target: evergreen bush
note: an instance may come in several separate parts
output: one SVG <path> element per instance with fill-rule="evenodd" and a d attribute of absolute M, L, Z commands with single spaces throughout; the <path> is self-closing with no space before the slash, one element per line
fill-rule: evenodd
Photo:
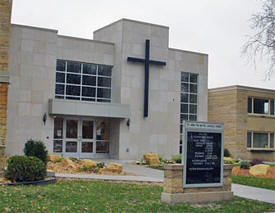
<path fill-rule="evenodd" d="M 11 156 L 7 161 L 7 168 L 5 172 L 4 173 L 4 177 L 9 180 L 13 182 L 34 181 L 43 180 L 46 176 L 46 167 L 44 163 L 38 158 L 37 157 L 19 156 Z"/>
<path fill-rule="evenodd" d="M 230 157 L 231 155 L 228 149 L 226 147 L 224 150 L 224 157 Z"/>
<path fill-rule="evenodd" d="M 25 143 L 25 145 L 24 152 L 26 156 L 33 156 L 38 158 L 44 162 L 44 164 L 47 164 L 48 158 L 48 151 L 47 151 L 45 146 L 43 142 L 41 141 L 35 141 L 31 139 Z"/>
<path fill-rule="evenodd" d="M 240 168 L 245 169 L 249 169 L 250 165 L 250 162 L 247 160 L 242 160 L 240 163 Z"/>

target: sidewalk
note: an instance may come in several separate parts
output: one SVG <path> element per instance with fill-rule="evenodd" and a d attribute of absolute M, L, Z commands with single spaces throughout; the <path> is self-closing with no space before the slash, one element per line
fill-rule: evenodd
<path fill-rule="evenodd" d="M 236 196 L 242 197 L 255 200 L 261 201 L 269 203 L 275 204 L 275 191 L 273 190 L 271 190 L 260 188 L 248 186 L 237 184 L 232 184 L 232 190 Z"/>
<path fill-rule="evenodd" d="M 160 170 L 148 168 L 131 164 L 127 161 L 111 160 L 104 160 L 105 163 L 113 162 L 117 162 L 123 164 L 123 171 L 134 173 L 140 176 L 133 176 L 111 175 L 101 175 L 79 174 L 56 174 L 56 177 L 68 178 L 91 179 L 104 180 L 123 181 L 146 182 L 151 182 L 162 183 L 164 176 L 164 172 Z M 237 184 L 232 184 L 232 190 L 235 196 L 237 196 L 249 199 L 275 204 L 275 191 L 266 189 L 253 187 Z"/>

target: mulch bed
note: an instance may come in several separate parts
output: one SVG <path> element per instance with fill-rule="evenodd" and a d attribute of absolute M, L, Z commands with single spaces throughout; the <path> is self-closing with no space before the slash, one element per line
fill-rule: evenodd
<path fill-rule="evenodd" d="M 233 175 L 249 176 L 253 177 L 254 176 L 249 173 L 249 169 L 242 169 L 238 166 L 239 167 L 233 167 L 232 172 Z M 275 167 L 270 167 L 267 173 L 267 175 L 263 176 L 258 176 L 256 177 L 271 178 L 275 178 Z"/>

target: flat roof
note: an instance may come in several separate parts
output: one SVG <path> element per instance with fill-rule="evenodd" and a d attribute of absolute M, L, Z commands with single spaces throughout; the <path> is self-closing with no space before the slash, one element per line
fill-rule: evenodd
<path fill-rule="evenodd" d="M 236 90 L 238 89 L 247 90 L 261 92 L 268 92 L 275 93 L 275 90 L 271 89 L 260 88 L 256 87 L 245 86 L 239 85 L 234 85 L 230 86 L 220 87 L 208 89 L 211 92 L 216 92 L 230 90 L 236 89 Z"/>
<path fill-rule="evenodd" d="M 147 25 L 160 27 L 164 28 L 168 28 L 169 30 L 169 27 L 164 25 L 160 25 L 147 22 L 146 22 L 135 20 L 125 18 L 121 18 L 123 19 L 120 19 L 110 24 L 104 26 L 94 31 L 94 33 L 108 27 L 113 25 L 119 22 L 121 22 L 125 21 L 138 23 Z"/>

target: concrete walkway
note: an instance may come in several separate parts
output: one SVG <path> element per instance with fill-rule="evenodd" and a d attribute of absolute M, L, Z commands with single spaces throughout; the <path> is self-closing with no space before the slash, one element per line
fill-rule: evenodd
<path fill-rule="evenodd" d="M 131 164 L 129 161 L 113 160 L 106 160 L 102 160 L 107 164 L 111 162 L 117 162 L 123 164 L 123 170 L 126 172 L 134 173 L 140 176 L 133 176 L 111 175 L 107 175 L 73 174 L 56 174 L 56 177 L 68 178 L 91 179 L 104 180 L 123 181 L 146 182 L 154 182 L 159 183 L 163 182 L 164 172 L 160 170 L 148 168 Z M 275 204 L 275 190 L 269 190 L 261 188 L 252 187 L 238 184 L 232 184 L 232 190 L 234 195 L 245 198 L 261 201 L 269 203 Z"/>
<path fill-rule="evenodd" d="M 275 204 L 275 191 L 273 190 L 271 190 L 260 188 L 248 186 L 237 184 L 232 184 L 232 190 L 236 196 L 242 197 L 255 200 L 261 201 L 269 203 Z"/>

